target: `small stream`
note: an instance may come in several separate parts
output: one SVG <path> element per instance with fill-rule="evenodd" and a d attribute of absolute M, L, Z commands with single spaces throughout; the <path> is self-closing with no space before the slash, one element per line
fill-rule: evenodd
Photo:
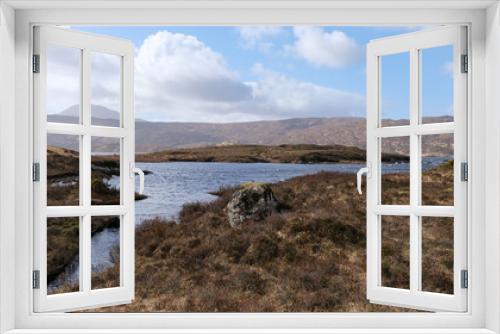
<path fill-rule="evenodd" d="M 293 177 L 327 171 L 354 173 L 364 166 L 364 164 L 291 164 L 269 163 L 213 163 L 191 162 L 171 162 L 167 163 L 136 163 L 137 167 L 153 172 L 145 176 L 145 193 L 149 198 L 135 202 L 136 225 L 142 224 L 145 220 L 157 217 L 175 220 L 185 203 L 200 201 L 204 202 L 213 200 L 217 197 L 208 193 L 224 186 L 236 186 L 244 182 L 279 182 Z M 92 272 L 99 272 L 113 265 L 110 250 L 119 243 L 119 230 L 115 228 L 109 228 L 95 234 L 92 238 Z M 79 277 L 78 259 L 68 266 L 67 272 L 50 285 L 59 287 L 62 279 L 67 283 L 77 282 Z M 384 164 L 384 173 L 409 172 L 409 163 L 395 163 L 393 164 Z M 429 157 L 423 159 L 423 169 L 426 170 L 434 167 L 450 159 L 445 157 Z M 106 181 L 109 187 L 119 187 L 119 177 L 114 177 Z"/>

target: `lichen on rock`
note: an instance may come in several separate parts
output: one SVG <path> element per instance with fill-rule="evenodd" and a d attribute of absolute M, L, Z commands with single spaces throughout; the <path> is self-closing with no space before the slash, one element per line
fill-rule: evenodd
<path fill-rule="evenodd" d="M 258 183 L 247 183 L 241 186 L 243 187 L 234 193 L 232 198 L 226 206 L 226 211 L 230 225 L 234 228 L 239 227 L 246 221 L 251 220 L 257 221 L 262 220 L 269 216 L 277 210 L 278 202 L 270 186 L 266 184 Z"/>

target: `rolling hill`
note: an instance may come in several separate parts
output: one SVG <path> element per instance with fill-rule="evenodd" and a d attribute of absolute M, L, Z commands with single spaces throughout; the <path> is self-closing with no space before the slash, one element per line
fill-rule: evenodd
<path fill-rule="evenodd" d="M 136 152 L 145 153 L 177 148 L 190 148 L 212 146 L 223 146 L 239 144 L 244 145 L 252 144 L 257 145 L 309 144 L 320 145 L 341 145 L 365 148 L 366 140 L 366 118 L 343 117 L 339 118 L 300 118 L 280 120 L 231 123 L 212 123 L 150 122 L 138 119 L 136 123 Z M 440 154 L 450 154 L 453 144 L 450 136 L 442 136 L 439 141 L 429 142 L 426 149 L 427 155 Z M 92 106 L 99 111 L 94 113 L 94 117 L 100 117 L 99 124 L 105 125 L 115 123 L 118 115 L 115 111 L 99 106 Z M 75 122 L 76 107 L 71 107 L 61 113 L 49 116 L 49 121 L 58 122 Z M 406 154 L 407 145 L 396 140 L 388 148 L 387 153 L 393 153 Z M 435 122 L 452 121 L 451 116 L 435 117 Z M 66 147 L 61 137 L 58 141 L 50 143 L 53 145 Z M 397 120 L 391 120 L 390 125 L 400 125 L 403 121 Z M 102 145 L 106 146 L 105 139 L 101 139 Z"/>

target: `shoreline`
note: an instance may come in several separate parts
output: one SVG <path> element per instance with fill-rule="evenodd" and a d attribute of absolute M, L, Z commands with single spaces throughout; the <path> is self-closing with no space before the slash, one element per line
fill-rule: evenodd
<path fill-rule="evenodd" d="M 325 163 L 364 163 L 366 160 L 366 151 L 357 147 L 340 145 L 316 145 L 302 144 L 300 145 L 280 145 L 276 146 L 266 145 L 242 145 L 210 146 L 194 148 L 172 149 L 140 154 L 136 154 L 136 162 L 217 162 L 240 163 L 288 163 L 302 164 Z M 410 157 L 395 153 L 388 153 L 383 155 L 382 162 L 408 162 Z"/>

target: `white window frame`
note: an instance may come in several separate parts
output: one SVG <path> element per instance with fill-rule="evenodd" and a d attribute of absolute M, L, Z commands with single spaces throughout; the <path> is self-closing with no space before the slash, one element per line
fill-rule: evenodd
<path fill-rule="evenodd" d="M 461 179 L 461 163 L 467 163 L 467 89 L 468 73 L 462 73 L 462 56 L 467 54 L 467 28 L 463 26 L 445 26 L 373 40 L 367 46 L 367 161 L 369 170 L 367 177 L 367 297 L 371 302 L 389 305 L 413 307 L 420 310 L 440 311 L 444 310 L 462 312 L 467 310 L 467 289 L 461 286 L 461 270 L 467 270 L 467 182 Z M 422 217 L 451 217 L 453 221 L 453 293 L 449 294 L 431 292 L 422 290 L 422 242 Z M 441 123 L 422 124 L 421 94 L 422 90 L 422 50 L 438 47 L 452 45 L 453 121 Z M 452 134 L 454 144 L 453 199 L 454 205 L 448 206 L 430 206 L 421 204 L 422 187 L 421 182 L 421 135 Z M 382 216 L 398 216 L 408 218 L 409 228 L 409 289 L 400 289 L 382 285 Z M 409 89 L 409 124 L 400 126 L 382 126 L 381 87 L 383 79 L 382 57 L 402 53 L 408 53 Z M 410 170 L 409 179 L 409 203 L 405 205 L 385 205 L 381 201 L 382 187 L 381 140 L 393 137 L 404 137 L 409 139 Z"/>
<path fill-rule="evenodd" d="M 130 303 L 134 296 L 135 265 L 134 260 L 135 218 L 134 193 L 135 129 L 133 107 L 134 81 L 133 83 L 134 55 L 133 45 L 130 41 L 60 28 L 37 26 L 34 29 L 34 53 L 38 55 L 40 63 L 39 72 L 33 76 L 34 118 L 34 139 L 33 143 L 34 161 L 39 164 L 39 181 L 33 184 L 34 202 L 34 218 L 33 231 L 34 243 L 33 268 L 39 272 L 39 288 L 34 290 L 34 312 L 42 312 L 59 310 L 70 311 L 98 306 L 98 307 Z M 46 101 L 47 97 L 48 58 L 47 49 L 49 45 L 56 45 L 79 50 L 81 63 L 80 72 L 80 124 L 55 123 L 47 121 Z M 79 291 L 69 293 L 48 295 L 47 286 L 47 219 L 55 217 L 76 217 L 79 221 Z M 52 134 L 63 135 L 71 135 L 79 138 L 79 185 L 80 193 L 78 206 L 47 206 L 47 137 Z M 92 289 L 91 284 L 91 231 L 92 217 L 118 216 L 120 220 L 120 256 L 119 286 L 105 289 Z M 93 53 L 112 55 L 119 59 L 120 87 L 120 123 L 118 127 L 94 126 L 91 120 L 91 83 L 92 79 L 91 58 Z M 92 205 L 91 182 L 92 137 L 107 137 L 119 140 L 120 176 L 120 205 Z"/>
<path fill-rule="evenodd" d="M 300 0 L 288 3 L 276 0 L 226 2 L 217 0 L 173 2 L 143 1 L 75 1 L 71 2 L 10 0 L 0 3 L 0 69 L 2 76 L 0 83 L 0 204 L 0 333 L 12 330 L 16 333 L 60 332 L 69 333 L 105 333 L 115 329 L 128 329 L 127 333 L 138 333 L 162 329 L 166 332 L 245 332 L 338 333 L 342 332 L 385 333 L 500 333 L 500 230 L 497 223 L 500 219 L 498 204 L 500 200 L 500 142 L 499 125 L 500 94 L 492 88 L 500 86 L 500 66 L 496 64 L 500 56 L 500 20 L 496 1 L 435 0 L 431 1 L 310 1 Z M 275 24 L 372 25 L 383 24 L 398 25 L 437 24 L 468 24 L 471 32 L 469 43 L 471 86 L 469 90 L 468 140 L 470 170 L 468 214 L 469 227 L 468 256 L 471 262 L 467 313 L 405 314 L 376 313 L 372 314 L 355 313 L 251 314 L 36 314 L 32 312 L 31 264 L 33 210 L 31 201 L 32 189 L 31 175 L 33 123 L 32 118 L 32 86 L 30 70 L 32 26 L 38 24 L 191 25 Z"/>

